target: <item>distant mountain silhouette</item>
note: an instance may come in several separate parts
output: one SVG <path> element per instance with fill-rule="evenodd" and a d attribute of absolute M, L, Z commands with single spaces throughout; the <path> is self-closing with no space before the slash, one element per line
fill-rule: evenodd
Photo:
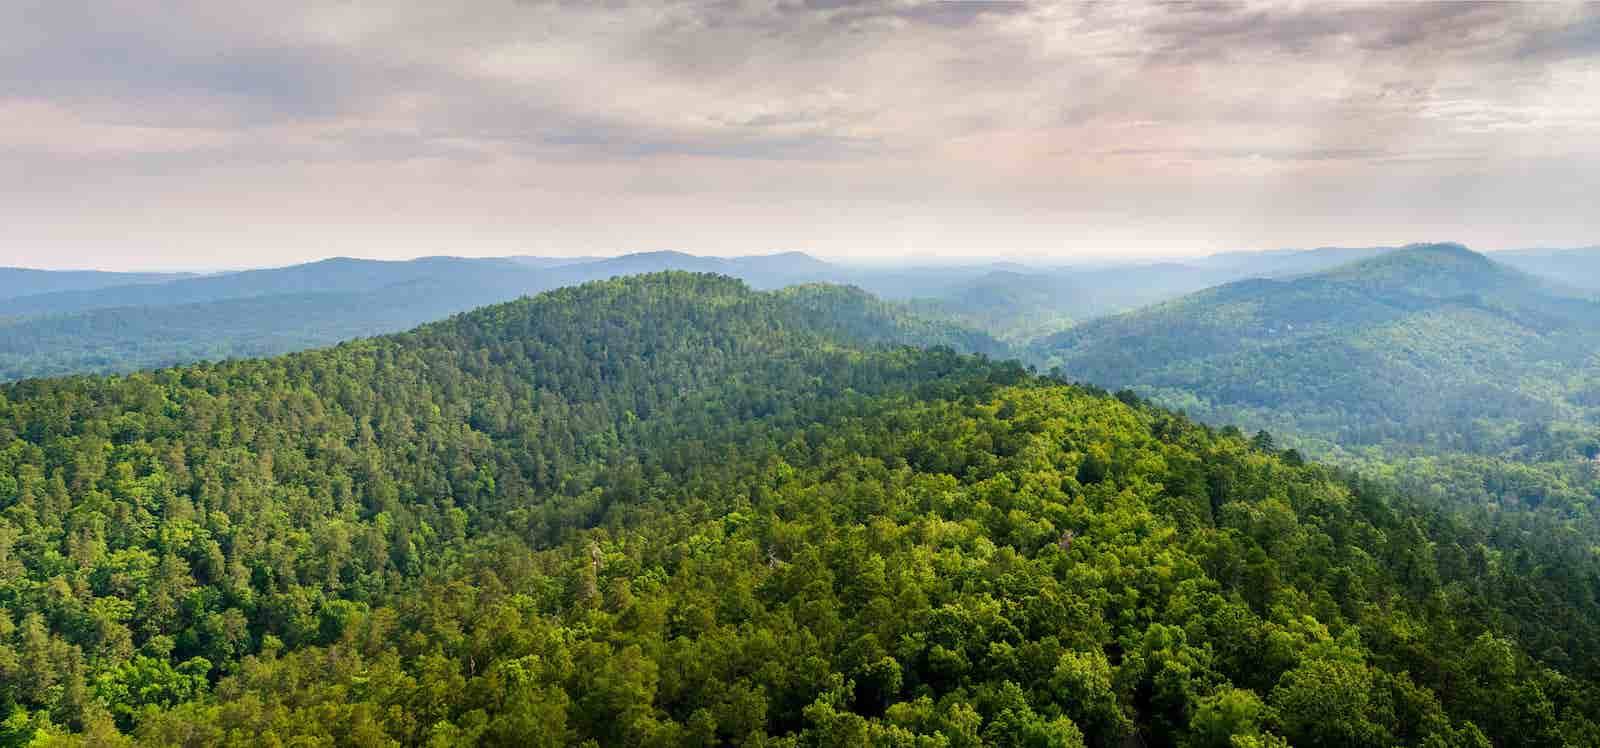
<path fill-rule="evenodd" d="M 277 354 L 405 329 L 478 307 L 591 281 L 672 270 L 735 276 L 760 289 L 823 281 L 850 282 L 853 272 L 797 252 L 733 258 L 700 257 L 678 252 L 649 252 L 602 259 L 425 257 L 405 262 L 336 258 L 293 266 L 43 294 L 0 300 L 0 379 L 143 369 L 201 360 Z M 972 338 L 953 324 L 939 330 L 926 329 L 918 333 L 947 345 L 997 354 L 1004 348 Z M 874 312 L 886 316 L 892 311 L 886 306 Z"/>
<path fill-rule="evenodd" d="M 1542 249 L 1507 251 L 1493 253 L 1494 259 L 1515 268 L 1591 292 L 1600 293 L 1600 245 L 1585 248 L 1563 249 Z"/>
<path fill-rule="evenodd" d="M 9 267 L 0 267 L 0 299 L 41 294 L 72 291 L 85 291 L 109 287 L 138 284 L 160 283 L 194 276 L 187 273 L 135 273 L 92 271 L 64 271 Z"/>

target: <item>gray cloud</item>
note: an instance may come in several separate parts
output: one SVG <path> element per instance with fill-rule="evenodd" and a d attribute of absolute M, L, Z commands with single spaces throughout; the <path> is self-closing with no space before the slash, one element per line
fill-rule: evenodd
<path fill-rule="evenodd" d="M 267 227 L 234 239 L 245 252 L 278 252 L 310 235 L 352 254 L 504 250 L 505 244 L 421 246 L 442 236 L 481 240 L 487 209 L 501 210 L 507 236 L 541 236 L 577 253 L 670 245 L 749 252 L 777 245 L 824 251 L 1036 252 L 1335 243 L 1357 238 L 1316 233 L 1358 225 L 1381 241 L 1429 225 L 1470 240 L 1592 243 L 1594 227 L 1569 183 L 1592 184 L 1600 149 L 1600 4 L 1498 3 L 1127 3 L 827 0 L 397 2 L 374 4 L 296 0 L 254 8 L 187 0 L 153 6 L 134 0 L 22 0 L 0 10 L 0 185 L 12 237 L 0 241 L 11 262 L 59 262 L 62 246 L 85 253 L 81 264 L 130 263 L 135 253 L 162 253 L 174 263 L 203 254 L 241 222 Z M 1431 186 L 1452 199 L 1410 200 L 1411 216 L 1353 194 L 1402 195 Z M 400 203 L 430 231 L 389 231 Z M 584 214 L 586 204 L 617 208 L 612 218 Z M 147 220 L 166 212 L 190 217 L 185 223 Z M 309 193 L 359 198 L 315 203 Z"/>

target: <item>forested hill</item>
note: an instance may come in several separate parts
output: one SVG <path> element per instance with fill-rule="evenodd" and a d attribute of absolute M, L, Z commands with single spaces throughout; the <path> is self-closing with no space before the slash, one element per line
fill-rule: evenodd
<path fill-rule="evenodd" d="M 759 290 L 824 282 L 856 286 L 889 301 L 909 301 L 920 316 L 952 319 L 1018 345 L 1055 332 L 1075 322 L 1163 300 L 1242 277 L 1328 267 L 1342 258 L 1370 254 L 1376 250 L 1321 249 L 1217 256 L 1189 265 L 1162 263 L 1109 267 L 1049 268 L 1003 264 L 876 267 L 836 265 L 796 252 L 728 258 L 696 256 L 679 252 L 645 252 L 610 258 L 509 257 L 505 258 L 424 257 L 404 262 L 337 258 L 297 265 L 197 276 L 0 269 L 0 381 L 47 376 L 118 373 L 227 358 L 268 356 L 335 344 L 353 338 L 397 332 L 470 309 L 560 287 L 640 273 L 670 271 L 710 272 L 740 278 Z"/>
<path fill-rule="evenodd" d="M 805 323 L 825 335 L 862 344 L 908 345 L 925 348 L 940 347 L 1002 359 L 1015 358 L 1016 350 L 982 331 L 936 316 L 922 316 L 911 312 L 904 307 L 881 300 L 857 288 L 824 284 L 805 284 L 782 289 L 776 292 L 778 297 L 806 315 Z"/>
<path fill-rule="evenodd" d="M 655 252 L 605 259 L 503 258 L 479 259 L 436 257 L 399 262 L 339 258 L 288 267 L 180 279 L 165 283 L 136 283 L 127 279 L 119 286 L 0 299 L 0 381 L 88 373 L 117 373 L 219 359 L 276 355 L 409 328 L 470 309 L 556 288 L 642 272 L 697 269 L 738 277 L 759 288 L 773 288 L 825 278 L 850 281 L 850 273 L 797 253 L 731 258 L 698 257 L 674 252 Z M 916 344 L 947 343 L 963 351 L 1000 354 L 1006 351 L 985 334 L 966 332 L 951 324 L 917 321 L 861 294 L 839 302 L 895 316 L 901 325 L 920 325 Z M 39 289 L 79 282 L 77 274 L 34 272 L 23 280 Z M 137 278 L 126 274 L 98 274 L 115 278 Z"/>
<path fill-rule="evenodd" d="M 506 260 L 427 258 L 408 262 L 336 259 L 290 267 L 80 291 L 38 294 L 0 301 L 0 380 L 82 373 L 116 373 L 206 360 L 278 354 L 332 344 L 353 338 L 400 331 L 481 305 L 505 301 L 560 285 L 547 271 Z"/>
<path fill-rule="evenodd" d="M 719 276 L 663 274 L 583 285 L 469 313 L 412 332 L 272 359 L 235 361 L 112 377 L 29 380 L 0 390 L 0 744 L 344 745 L 1443 746 L 1598 744 L 1600 632 L 1593 530 L 1539 512 L 1432 506 L 1137 402 L 1033 377 L 1014 365 L 937 350 L 876 346 L 906 334 L 870 304 L 827 303 L 828 287 L 764 294 Z"/>
<path fill-rule="evenodd" d="M 786 279 L 809 279 L 816 262 L 792 255 L 722 259 L 667 253 L 650 253 L 614 259 L 488 258 L 432 257 L 400 262 L 337 258 L 300 265 L 176 279 L 161 283 L 124 280 L 121 285 L 48 293 L 43 290 L 80 283 L 79 274 L 34 272 L 17 280 L 16 288 L 32 284 L 34 293 L 0 301 L 0 380 L 85 373 L 116 373 L 218 359 L 273 355 L 327 345 L 359 337 L 396 332 L 473 308 L 559 287 L 654 269 L 701 265 L 746 278 L 760 285 L 782 285 Z M 96 274 L 95 278 L 142 278 L 128 274 Z M 0 270 L 0 287 L 9 278 Z"/>
<path fill-rule="evenodd" d="M 1036 352 L 1042 364 L 1060 366 L 1071 377 L 1112 387 L 1133 386 L 1165 403 L 1217 422 L 1247 423 L 1318 436 L 1343 445 L 1426 445 L 1431 449 L 1510 454 L 1527 459 L 1586 457 L 1595 446 L 1573 424 L 1591 423 L 1600 405 L 1600 303 L 1510 268 L 1456 245 L 1419 245 L 1305 277 L 1283 280 L 1250 280 L 1214 288 L 1147 309 L 1086 324 L 1047 340 Z"/>
<path fill-rule="evenodd" d="M 757 287 L 770 288 L 842 275 L 839 269 L 799 253 L 727 258 L 701 257 L 675 252 L 646 252 L 611 258 L 470 258 L 441 256 L 395 261 L 338 257 L 295 265 L 198 276 L 100 273 L 90 274 L 0 269 L 0 318 L 74 314 L 95 310 L 160 307 L 311 294 L 382 294 L 385 290 L 421 283 L 439 284 L 435 293 L 459 295 L 465 288 L 479 288 L 479 304 L 453 299 L 456 311 L 563 286 L 629 275 L 676 270 L 718 273 L 743 278 Z M 32 288 L 27 294 L 5 294 L 8 285 L 17 289 Z M 126 278 L 117 285 L 100 279 Z"/>
<path fill-rule="evenodd" d="M 919 293 L 912 305 L 919 311 L 953 318 L 1019 345 L 1034 342 L 1083 322 L 1165 301 L 1215 286 L 1244 279 L 1292 277 L 1325 270 L 1357 260 L 1380 256 L 1394 248 L 1327 248 L 1224 253 L 1177 262 L 1157 262 L 1101 266 L 995 269 Z"/>
<path fill-rule="evenodd" d="M 367 336 L 398 332 L 466 310 L 556 288 L 627 275 L 671 270 L 715 273 L 740 278 L 759 290 L 814 283 L 852 285 L 891 302 L 904 303 L 917 316 L 951 321 L 983 331 L 1021 349 L 1074 324 L 1170 299 L 1215 285 L 1252 277 L 1283 277 L 1328 269 L 1354 258 L 1380 257 L 1391 249 L 1324 248 L 1216 255 L 1184 262 L 1072 267 L 1032 267 L 1005 263 L 881 267 L 836 265 L 797 252 L 729 258 L 695 256 L 678 252 L 645 252 L 610 258 L 507 257 L 503 258 L 425 257 L 405 262 L 336 258 L 294 266 L 185 277 L 138 274 L 54 272 L 0 269 L 0 381 L 88 373 L 117 373 L 219 359 L 277 355 Z M 997 349 L 957 345 L 958 349 L 1000 353 Z M 1502 257 L 1538 259 L 1532 254 L 1505 253 Z M 1581 272 L 1568 272 L 1563 277 L 1581 280 Z"/>

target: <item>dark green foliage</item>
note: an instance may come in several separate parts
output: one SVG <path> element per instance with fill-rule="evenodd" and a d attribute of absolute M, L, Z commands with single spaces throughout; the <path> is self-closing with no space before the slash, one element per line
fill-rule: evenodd
<path fill-rule="evenodd" d="M 1272 442 L 1209 429 L 1141 402 L 1032 377 L 1013 363 L 875 344 L 952 334 L 901 318 L 853 291 L 821 287 L 762 295 L 728 278 L 673 273 L 591 284 L 474 312 L 408 333 L 273 359 L 210 364 L 118 377 L 33 380 L 0 388 L 0 741 L 167 744 L 1116 746 L 1135 733 L 1147 745 L 1537 745 L 1592 744 L 1600 650 L 1593 532 L 1539 509 L 1471 510 L 1281 458 Z"/>
<path fill-rule="evenodd" d="M 1131 386 L 1163 403 L 1213 423 L 1245 423 L 1298 437 L 1319 453 L 1377 445 L 1393 452 L 1410 449 L 1503 456 L 1528 462 L 1576 459 L 1600 415 L 1591 394 L 1600 341 L 1600 303 L 1581 299 L 1456 245 L 1426 245 L 1403 249 L 1319 274 L 1290 280 L 1252 280 L 1226 285 L 1145 310 L 1082 325 L 1045 342 L 1036 352 L 1043 364 L 1060 367 L 1069 377 L 1108 386 Z"/>
<path fill-rule="evenodd" d="M 942 347 L 999 358 L 1011 358 L 1012 348 L 983 332 L 935 317 L 924 317 L 909 313 L 896 305 L 884 302 L 858 289 L 818 284 L 809 284 L 786 288 L 778 292 L 781 298 L 808 311 L 808 324 L 823 334 L 870 344 L 888 343 L 924 347 Z"/>

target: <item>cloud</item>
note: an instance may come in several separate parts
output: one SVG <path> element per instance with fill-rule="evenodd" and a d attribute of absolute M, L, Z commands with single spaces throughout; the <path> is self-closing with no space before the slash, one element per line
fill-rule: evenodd
<path fill-rule="evenodd" d="M 728 244 L 799 244 L 762 233 L 800 227 L 830 248 L 901 243 L 903 223 L 961 223 L 972 230 L 916 233 L 919 242 L 995 231 L 994 220 L 1037 221 L 1001 232 L 1013 246 L 1064 247 L 1051 226 L 1106 219 L 1108 203 L 1195 213 L 1196 243 L 1235 242 L 1238 210 L 1259 210 L 1263 233 L 1297 245 L 1338 239 L 1295 234 L 1307 217 L 1373 207 L 1333 196 L 1341 190 L 1394 191 L 1497 177 L 1537 194 L 1561 164 L 1600 166 L 1600 5 L 1540 3 L 1133 3 L 817 0 L 387 2 L 379 4 L 300 0 L 254 6 L 178 0 L 153 8 L 135 0 L 23 0 L 0 11 L 0 142 L 15 170 L 0 172 L 0 187 L 33 241 L 86 244 L 84 222 L 114 237 L 127 199 L 146 201 L 146 211 L 194 210 L 185 181 L 210 185 L 204 205 L 223 220 L 311 220 L 353 244 L 389 213 L 356 207 L 296 213 L 281 192 L 308 181 L 422 180 L 394 186 L 434 212 L 442 236 L 477 214 L 473 192 L 551 201 L 551 191 L 653 211 L 673 192 L 672 215 L 631 214 L 639 229 L 595 231 L 586 219 L 563 231 L 583 251 L 644 244 L 673 216 L 708 222 L 735 203 L 752 211 L 722 228 Z M 1535 214 L 1462 200 L 1461 215 L 1496 237 Z M 815 218 L 843 204 L 860 220 L 821 236 Z M 1100 226 L 1083 236 L 1133 236 L 1140 228 Z M 1535 211 L 1546 224 L 1581 229 L 1591 224 Z M 1375 230 L 1397 230 L 1399 218 L 1374 209 Z M 1451 205 L 1442 202 L 1418 222 L 1443 222 Z M 146 245 L 169 241 L 140 226 Z"/>

